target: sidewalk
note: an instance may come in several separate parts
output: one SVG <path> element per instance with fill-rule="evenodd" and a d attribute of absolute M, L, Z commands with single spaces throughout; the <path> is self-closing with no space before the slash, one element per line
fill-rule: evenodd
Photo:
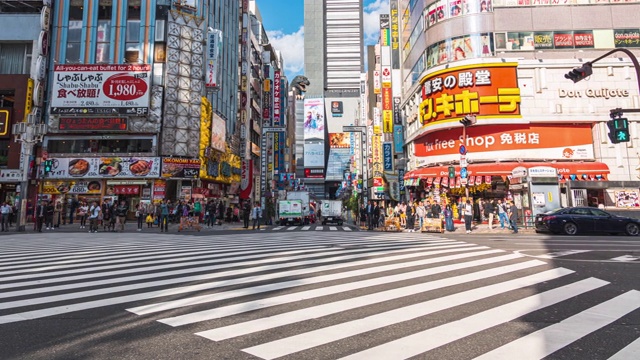
<path fill-rule="evenodd" d="M 513 231 L 506 229 L 501 229 L 499 225 L 493 227 L 493 229 L 489 229 L 488 224 L 474 224 L 472 228 L 472 233 L 475 234 L 497 234 L 495 235 L 513 234 Z M 465 228 L 464 223 L 459 224 L 455 223 L 454 226 L 455 231 L 451 232 L 445 231 L 444 234 L 465 234 Z M 518 229 L 518 234 L 522 233 L 529 234 L 535 234 L 535 230 L 533 227 L 529 227 L 525 228 L 520 226 Z M 372 231 L 378 231 L 383 232 L 382 228 L 377 228 Z M 360 227 L 360 230 L 367 231 L 367 227 Z M 430 232 L 433 234 L 438 234 L 438 232 Z M 407 229 L 402 231 L 407 232 Z"/>
<path fill-rule="evenodd" d="M 81 230 L 79 222 L 74 222 L 74 224 L 70 224 L 62 225 L 58 228 L 48 230 L 43 225 L 42 233 L 72 233 L 89 233 L 89 226 L 88 221 L 85 228 Z M 200 224 L 201 228 L 200 232 L 204 233 L 209 232 L 215 232 L 229 230 L 246 230 L 242 228 L 242 223 L 236 222 L 231 223 L 224 223 L 221 225 L 214 225 L 213 227 L 209 228 L 203 224 Z M 141 231 L 137 231 L 137 221 L 126 221 L 124 233 L 161 233 L 159 226 L 155 225 L 151 228 L 148 228 L 145 222 Z M 26 232 L 17 232 L 15 225 L 11 227 L 9 232 L 0 232 L 0 235 L 37 233 L 32 222 L 25 225 Z M 178 231 L 179 228 L 179 224 L 173 224 L 169 224 L 169 233 L 188 233 L 199 232 L 195 229 L 191 228 L 185 228 L 181 231 Z M 98 232 L 105 232 L 103 226 L 98 226 Z"/>

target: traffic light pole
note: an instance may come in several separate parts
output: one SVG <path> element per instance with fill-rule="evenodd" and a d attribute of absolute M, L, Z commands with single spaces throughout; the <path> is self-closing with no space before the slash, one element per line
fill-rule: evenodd
<path fill-rule="evenodd" d="M 619 48 L 610 51 L 599 57 L 587 63 L 588 64 L 592 64 L 607 57 L 612 54 L 621 51 L 619 52 L 624 52 L 630 59 L 634 65 L 634 69 L 635 68 L 639 92 L 640 90 L 640 63 L 639 63 L 637 58 L 636 57 L 632 52 L 627 49 L 623 48 Z"/>

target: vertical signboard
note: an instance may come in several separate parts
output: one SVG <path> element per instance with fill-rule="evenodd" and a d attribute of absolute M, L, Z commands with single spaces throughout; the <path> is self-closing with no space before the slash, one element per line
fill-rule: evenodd
<path fill-rule="evenodd" d="M 400 125 L 394 125 L 393 130 L 394 152 L 397 154 L 403 153 L 404 138 L 403 135 L 403 127 Z"/>
<path fill-rule="evenodd" d="M 283 125 L 281 122 L 281 74 L 280 70 L 274 71 L 273 90 L 273 126 L 279 126 Z"/>
<path fill-rule="evenodd" d="M 390 18 L 391 54 L 391 65 L 393 69 L 400 69 L 400 63 L 399 40 L 399 21 L 398 4 L 398 0 L 390 0 Z"/>
<path fill-rule="evenodd" d="M 383 166 L 382 145 L 381 136 L 373 134 L 371 141 L 372 155 L 372 169 L 374 181 L 374 186 L 382 186 Z"/>
<path fill-rule="evenodd" d="M 217 89 L 219 86 L 219 74 L 221 62 L 222 32 L 216 29 L 211 29 L 207 34 L 207 45 L 205 77 L 205 86 L 211 88 Z"/>
<path fill-rule="evenodd" d="M 379 70 L 374 70 L 373 73 L 373 86 L 374 94 L 380 94 L 381 92 L 381 71 Z"/>
<path fill-rule="evenodd" d="M 392 91 L 391 87 L 382 87 L 382 111 L 383 133 L 393 133 L 393 118 Z"/>
<path fill-rule="evenodd" d="M 383 145 L 383 167 L 384 171 L 393 171 L 393 144 L 390 142 L 384 142 Z"/>
<path fill-rule="evenodd" d="M 262 114 L 263 124 L 264 127 L 269 127 L 273 126 L 272 121 L 271 113 L 272 97 L 272 84 L 270 76 L 271 69 L 270 65 L 266 64 L 263 69 L 265 78 L 263 84 L 262 110 Z"/>
<path fill-rule="evenodd" d="M 241 160 L 241 171 L 240 194 L 240 199 L 250 199 L 252 192 L 252 177 L 253 165 L 248 150 L 249 137 L 247 136 L 248 128 L 249 99 L 250 95 L 248 83 L 250 74 L 249 53 L 250 48 L 249 39 L 250 28 L 249 13 L 250 0 L 242 0 L 242 10 L 241 51 L 240 55 L 241 63 L 240 96 L 240 144 L 239 149 Z"/>
<path fill-rule="evenodd" d="M 381 34 L 381 46 L 389 46 L 391 38 L 390 33 L 390 23 L 389 14 L 380 14 L 379 17 L 380 26 Z"/>

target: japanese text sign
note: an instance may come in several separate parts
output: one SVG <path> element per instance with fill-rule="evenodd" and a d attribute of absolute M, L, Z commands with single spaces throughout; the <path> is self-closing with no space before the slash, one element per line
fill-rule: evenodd
<path fill-rule="evenodd" d="M 393 144 L 390 142 L 384 142 L 383 145 L 383 155 L 384 159 L 383 166 L 385 171 L 392 171 L 393 169 L 393 148 L 392 150 Z"/>
<path fill-rule="evenodd" d="M 420 121 L 424 124 L 445 120 L 459 118 L 467 114 L 479 114 L 483 116 L 497 116 L 520 117 L 520 105 L 521 99 L 517 76 L 517 63 L 497 63 L 493 64 L 487 64 L 482 67 L 470 66 L 463 66 L 436 72 L 422 79 L 422 101 L 420 105 Z"/>
<path fill-rule="evenodd" d="M 51 114 L 118 114 L 143 115 L 147 113 L 149 105 L 150 71 L 152 66 L 148 64 L 132 65 L 55 65 L 52 82 L 51 109 Z"/>

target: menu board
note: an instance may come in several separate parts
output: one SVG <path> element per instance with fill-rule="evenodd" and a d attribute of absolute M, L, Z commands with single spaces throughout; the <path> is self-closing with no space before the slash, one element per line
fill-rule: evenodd
<path fill-rule="evenodd" d="M 189 179 L 198 178 L 200 170 L 201 165 L 200 160 L 196 159 L 174 158 L 162 158 L 162 178 L 185 178 Z"/>
<path fill-rule="evenodd" d="M 107 157 L 77 158 L 54 158 L 53 161 L 52 171 L 42 175 L 46 178 L 54 179 L 77 178 L 156 178 L 160 176 L 160 158 L 156 157 Z"/>

